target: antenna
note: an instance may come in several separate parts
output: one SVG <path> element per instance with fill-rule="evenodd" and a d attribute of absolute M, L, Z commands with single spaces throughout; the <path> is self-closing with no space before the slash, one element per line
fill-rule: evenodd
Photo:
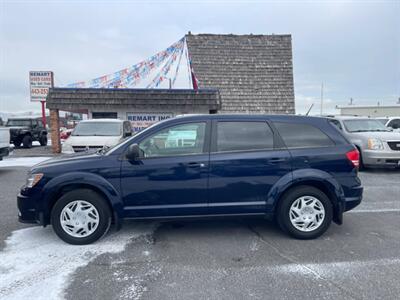
<path fill-rule="evenodd" d="M 312 103 L 306 114 L 306 116 L 308 116 L 310 112 L 314 105 L 314 103 Z"/>

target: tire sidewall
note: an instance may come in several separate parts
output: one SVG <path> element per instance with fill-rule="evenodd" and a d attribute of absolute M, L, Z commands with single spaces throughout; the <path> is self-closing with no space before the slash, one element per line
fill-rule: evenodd
<path fill-rule="evenodd" d="M 64 241 L 70 244 L 79 245 L 83 245 L 93 243 L 105 235 L 109 228 L 111 223 L 111 214 L 108 205 L 101 195 L 91 190 L 85 189 L 78 189 L 67 193 L 58 199 L 53 208 L 51 214 L 51 223 L 56 234 Z M 64 207 L 70 203 L 77 200 L 83 200 L 89 202 L 96 208 L 99 214 L 99 222 L 98 226 L 94 232 L 88 236 L 80 238 L 74 237 L 65 232 L 61 225 L 60 219 L 60 215 Z"/>
<path fill-rule="evenodd" d="M 22 142 L 24 147 L 27 148 L 31 148 L 32 146 L 32 140 L 31 136 L 27 135 L 23 138 Z"/>
<path fill-rule="evenodd" d="M 278 213 L 277 217 L 280 227 L 289 234 L 294 237 L 300 239 L 313 239 L 318 237 L 322 235 L 329 227 L 332 221 L 333 215 L 333 211 L 332 204 L 328 197 L 320 190 L 316 188 L 308 186 L 300 186 L 295 188 L 284 195 L 278 209 Z M 303 196 L 311 196 L 317 198 L 321 202 L 324 207 L 325 213 L 324 221 L 318 228 L 314 230 L 309 232 L 305 232 L 301 231 L 294 227 L 290 220 L 290 213 L 289 215 L 290 208 L 294 201 Z"/>
<path fill-rule="evenodd" d="M 42 135 L 40 139 L 40 145 L 42 146 L 46 146 L 48 144 L 48 140 L 47 135 Z"/>

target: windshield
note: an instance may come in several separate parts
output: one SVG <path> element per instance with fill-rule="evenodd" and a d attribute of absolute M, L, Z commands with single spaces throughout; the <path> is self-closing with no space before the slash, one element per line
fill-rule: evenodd
<path fill-rule="evenodd" d="M 347 131 L 352 132 L 365 132 L 378 131 L 382 131 L 386 132 L 391 130 L 386 127 L 379 121 L 374 119 L 356 119 L 352 120 L 345 120 L 344 123 L 347 130 Z"/>
<path fill-rule="evenodd" d="M 375 119 L 377 120 L 383 124 L 383 125 L 387 125 L 386 124 L 388 120 L 389 119 L 380 118 L 382 119 Z"/>
<path fill-rule="evenodd" d="M 28 127 L 31 125 L 31 120 L 18 120 L 14 119 L 14 120 L 10 119 L 12 120 L 8 120 L 7 124 L 5 125 L 9 127 L 13 126 L 17 126 Z"/>
<path fill-rule="evenodd" d="M 71 135 L 74 136 L 120 136 L 122 133 L 122 128 L 121 123 L 111 122 L 82 122 L 77 125 Z"/>

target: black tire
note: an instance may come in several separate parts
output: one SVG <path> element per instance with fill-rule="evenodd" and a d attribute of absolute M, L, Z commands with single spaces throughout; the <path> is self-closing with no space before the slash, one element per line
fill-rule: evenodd
<path fill-rule="evenodd" d="M 21 144 L 21 140 L 20 139 L 16 139 L 18 140 L 13 141 L 13 143 L 15 147 L 16 148 L 20 148 Z"/>
<path fill-rule="evenodd" d="M 359 165 L 358 170 L 360 171 L 364 171 L 366 170 L 366 166 L 364 165 L 361 153 L 360 151 L 359 161 Z"/>
<path fill-rule="evenodd" d="M 359 164 L 358 171 L 364 171 L 366 168 L 363 162 L 361 149 L 357 146 L 357 150 L 359 151 Z"/>
<path fill-rule="evenodd" d="M 30 135 L 27 135 L 23 137 L 22 143 L 24 148 L 31 148 L 32 146 L 32 139 Z"/>
<path fill-rule="evenodd" d="M 41 146 L 47 146 L 48 142 L 48 140 L 47 135 L 42 135 L 39 140 Z"/>
<path fill-rule="evenodd" d="M 78 189 L 69 192 L 60 197 L 55 204 L 51 213 L 51 223 L 55 232 L 61 239 L 67 243 L 75 245 L 83 245 L 90 244 L 96 241 L 106 234 L 111 224 L 111 212 L 109 207 L 104 198 L 93 190 L 87 189 Z M 99 221 L 97 228 L 89 235 L 84 237 L 75 237 L 71 235 L 62 228 L 60 218 L 62 211 L 67 205 L 76 200 L 83 200 L 89 203 L 95 207 L 98 213 Z"/>
<path fill-rule="evenodd" d="M 279 225 L 284 232 L 286 232 L 293 237 L 299 239 L 314 239 L 322 235 L 329 227 L 332 221 L 333 215 L 332 203 L 326 195 L 320 190 L 314 187 L 310 186 L 299 186 L 292 189 L 285 193 L 280 202 L 276 212 L 277 216 L 277 220 Z M 305 232 L 298 229 L 294 226 L 290 220 L 290 208 L 295 201 L 302 196 L 311 196 L 319 200 L 322 204 L 324 208 L 325 212 L 325 216 L 320 226 L 315 229 L 311 231 Z"/>

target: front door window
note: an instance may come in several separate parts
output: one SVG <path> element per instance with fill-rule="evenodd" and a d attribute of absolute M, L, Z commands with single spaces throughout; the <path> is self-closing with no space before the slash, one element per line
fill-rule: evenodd
<path fill-rule="evenodd" d="M 142 141 L 139 145 L 140 149 L 143 151 L 144 157 L 156 157 L 171 156 L 195 154 L 199 154 L 203 153 L 206 123 L 192 123 L 179 125 L 162 130 Z"/>

